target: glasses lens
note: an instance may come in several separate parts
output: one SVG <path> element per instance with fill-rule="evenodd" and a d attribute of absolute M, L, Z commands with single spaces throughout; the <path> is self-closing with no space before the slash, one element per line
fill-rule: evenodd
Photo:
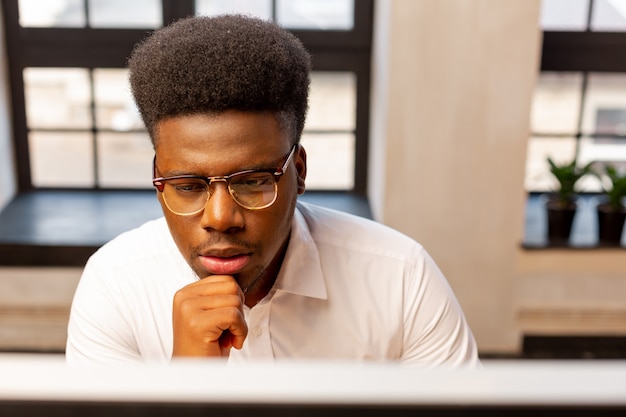
<path fill-rule="evenodd" d="M 241 206 L 251 209 L 258 209 L 265 208 L 274 203 L 277 195 L 277 187 L 275 177 L 270 173 L 260 172 L 239 175 L 231 178 L 229 188 L 232 196 Z"/>
<path fill-rule="evenodd" d="M 197 179 L 173 179 L 166 181 L 163 191 L 163 197 L 168 208 L 173 212 L 179 214 L 188 214 L 196 212 L 203 209 L 206 203 L 208 197 L 207 188 L 207 184 L 203 180 Z"/>

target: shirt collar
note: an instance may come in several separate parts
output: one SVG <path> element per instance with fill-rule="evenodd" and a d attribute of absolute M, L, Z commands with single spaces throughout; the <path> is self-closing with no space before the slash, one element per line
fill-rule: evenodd
<path fill-rule="evenodd" d="M 311 234 L 306 221 L 300 210 L 296 207 L 292 224 L 290 239 L 283 263 L 274 287 L 279 290 L 314 298 L 327 299 L 327 292 L 319 254 L 316 244 Z"/>

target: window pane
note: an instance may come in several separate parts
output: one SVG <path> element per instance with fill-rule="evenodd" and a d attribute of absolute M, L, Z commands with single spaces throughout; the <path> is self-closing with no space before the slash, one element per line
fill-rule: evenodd
<path fill-rule="evenodd" d="M 577 134 L 582 88 L 582 74 L 574 73 L 557 73 L 541 72 L 534 92 L 531 115 L 531 128 L 533 133 L 539 133 L 548 134 L 552 133 L 565 134 Z"/>
<path fill-rule="evenodd" d="M 272 20 L 272 4 L 271 0 L 196 0 L 195 10 L 197 15 L 214 15 L 232 13 L 242 13 L 258 17 L 267 20 Z"/>
<path fill-rule="evenodd" d="M 83 0 L 19 0 L 18 4 L 20 25 L 24 27 L 84 27 L 86 22 Z"/>
<path fill-rule="evenodd" d="M 87 69 L 27 68 L 23 72 L 24 78 L 27 122 L 28 128 L 82 128 L 91 129 L 90 96 L 91 98 L 89 76 Z"/>
<path fill-rule="evenodd" d="M 591 162 L 595 162 L 601 164 L 608 162 L 622 162 L 626 161 L 626 147 L 615 144 L 606 144 L 598 143 L 596 139 L 591 137 L 583 137 L 579 139 L 579 164 L 583 165 Z M 602 188 L 601 183 L 597 177 L 589 175 L 583 178 L 577 186 L 581 192 L 601 192 Z"/>
<path fill-rule="evenodd" d="M 583 130 L 585 134 L 594 134 L 593 138 L 586 136 L 580 139 L 580 159 L 582 163 L 587 162 L 609 163 L 619 166 L 626 166 L 626 139 L 618 136 L 626 135 L 626 74 L 606 74 L 589 74 L 583 117 Z M 588 180 L 588 190 L 593 191 L 600 191 L 600 184 L 596 181 Z"/>
<path fill-rule="evenodd" d="M 583 129 L 585 133 L 626 134 L 626 86 L 626 74 L 589 74 L 586 98 L 583 114 Z"/>
<path fill-rule="evenodd" d="M 557 183 L 550 172 L 547 157 L 551 157 L 557 163 L 571 161 L 575 154 L 576 150 L 576 137 L 561 138 L 541 137 L 531 137 L 528 143 L 526 166 L 525 189 L 530 192 L 548 192 L 553 191 L 557 188 Z"/>
<path fill-rule="evenodd" d="M 579 160 L 582 165 L 591 162 L 595 162 L 601 164 L 609 163 L 618 166 L 624 166 L 626 163 L 626 142 L 617 140 L 600 142 L 597 139 L 589 137 L 584 137 L 580 139 Z M 581 190 L 588 192 L 597 192 L 601 191 L 601 184 L 599 180 L 592 176 L 590 176 L 581 181 Z"/>
<path fill-rule="evenodd" d="M 288 28 L 297 29 L 336 30 L 351 30 L 354 25 L 354 0 L 277 0 L 277 21 L 280 25 Z"/>
<path fill-rule="evenodd" d="M 96 125 L 98 129 L 110 129 L 118 131 L 125 131 L 143 129 L 143 124 L 131 94 L 128 79 L 128 69 L 96 69 L 93 71 L 96 119 Z"/>
<path fill-rule="evenodd" d="M 587 26 L 589 6 L 589 0 L 543 0 L 541 8 L 541 26 L 543 30 L 554 31 L 581 31 L 586 30 Z"/>
<path fill-rule="evenodd" d="M 150 188 L 152 175 L 152 161 L 154 153 L 150 140 L 147 133 L 98 133 L 97 138 L 99 161 L 99 182 L 101 187 L 120 188 Z"/>
<path fill-rule="evenodd" d="M 321 72 L 317 71 L 311 73 L 311 83 L 309 101 L 309 108 L 305 130 L 346 130 L 351 132 L 355 131 L 356 115 L 356 75 L 350 72 Z"/>
<path fill-rule="evenodd" d="M 162 26 L 162 15 L 161 0 L 89 0 L 89 23 L 91 27 L 98 28 L 156 28 Z"/>
<path fill-rule="evenodd" d="M 29 137 L 29 145 L 32 182 L 35 187 L 93 187 L 95 183 L 93 175 L 93 156 L 92 137 L 91 133 L 59 132 L 30 132 Z"/>
<path fill-rule="evenodd" d="M 601 31 L 626 31 L 626 0 L 595 0 L 592 14 L 591 25 L 592 30 Z"/>
<path fill-rule="evenodd" d="M 353 134 L 309 134 L 305 133 L 302 137 L 302 143 L 307 153 L 307 169 L 306 188 L 312 190 L 318 189 L 335 190 L 351 190 L 354 186 L 354 154 L 355 138 Z"/>

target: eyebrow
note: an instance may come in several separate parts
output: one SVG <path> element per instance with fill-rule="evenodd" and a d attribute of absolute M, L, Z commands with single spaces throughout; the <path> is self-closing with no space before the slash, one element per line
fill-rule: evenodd
<path fill-rule="evenodd" d="M 191 176 L 195 177 L 206 178 L 214 175 L 207 176 L 194 172 L 179 170 L 172 170 L 165 175 L 157 168 L 157 172 L 158 170 L 160 176 L 166 178 L 166 177 L 183 176 Z M 267 164 L 257 164 L 259 165 L 252 166 L 248 168 L 240 169 L 231 172 L 223 175 L 223 176 L 227 176 L 244 171 L 274 170 L 281 167 Z M 278 163 L 280 164 L 280 160 Z M 156 158 L 155 163 L 156 165 Z"/>

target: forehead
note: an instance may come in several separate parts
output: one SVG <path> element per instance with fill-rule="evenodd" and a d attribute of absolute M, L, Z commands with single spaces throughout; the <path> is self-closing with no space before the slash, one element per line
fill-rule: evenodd
<path fill-rule="evenodd" d="M 269 164 L 275 164 L 277 160 L 289 151 L 290 141 L 286 132 L 282 129 L 275 114 L 268 112 L 249 112 L 229 111 L 217 114 L 200 114 L 171 117 L 160 122 L 157 126 L 156 132 L 157 136 L 156 151 L 159 169 L 163 171 L 180 171 L 216 175 L 224 175 L 237 170 L 255 168 Z"/>

